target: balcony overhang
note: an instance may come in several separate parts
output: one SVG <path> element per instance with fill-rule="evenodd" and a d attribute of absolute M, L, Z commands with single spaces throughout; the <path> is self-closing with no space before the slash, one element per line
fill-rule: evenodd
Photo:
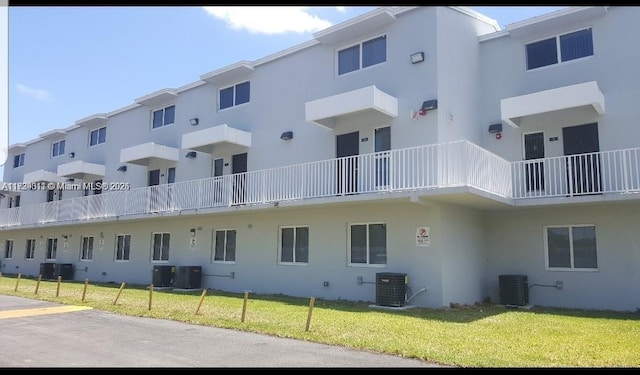
<path fill-rule="evenodd" d="M 23 143 L 15 143 L 17 144 L 13 144 L 8 147 L 8 150 L 15 153 L 21 153 L 21 152 L 26 150 L 28 146 Z"/>
<path fill-rule="evenodd" d="M 251 133 L 230 127 L 226 124 L 222 124 L 217 126 L 184 134 L 182 137 L 182 148 L 211 154 L 215 145 L 227 143 L 244 147 L 251 147 Z"/>
<path fill-rule="evenodd" d="M 86 181 L 94 181 L 102 179 L 104 177 L 106 170 L 105 165 L 90 163 L 82 161 L 76 161 L 59 165 L 57 169 L 57 174 L 61 177 L 79 179 Z"/>
<path fill-rule="evenodd" d="M 221 69 L 220 69 L 201 75 L 199 79 L 212 84 L 218 84 L 242 80 L 246 79 L 254 70 L 253 62 L 242 61 Z"/>
<path fill-rule="evenodd" d="M 313 34 L 314 38 L 323 44 L 333 44 L 341 42 L 373 32 L 390 24 L 396 20 L 395 15 L 388 9 L 384 8 L 380 8 L 351 20 L 331 27 Z"/>
<path fill-rule="evenodd" d="M 154 161 L 164 161 L 177 162 L 179 159 L 179 149 L 157 144 L 150 142 L 146 143 L 122 149 L 120 155 L 120 163 L 129 163 L 138 165 L 147 166 Z"/>
<path fill-rule="evenodd" d="M 501 117 L 504 122 L 515 128 L 519 128 L 520 120 L 524 117 L 544 113 L 574 108 L 581 107 L 591 107 L 600 115 L 605 113 L 605 105 L 604 96 L 598 86 L 596 81 L 592 81 L 584 83 L 552 89 L 515 97 L 503 99 L 501 101 Z"/>
<path fill-rule="evenodd" d="M 139 104 L 152 107 L 164 105 L 169 103 L 176 99 L 178 95 L 176 89 L 163 89 L 142 97 L 135 99 L 135 102 Z"/>
<path fill-rule="evenodd" d="M 305 103 L 305 117 L 307 121 L 329 129 L 335 129 L 338 122 L 341 118 L 353 115 L 372 115 L 380 121 L 387 121 L 398 116 L 398 99 L 380 90 L 375 86 L 370 86 L 359 89 L 311 101 Z"/>
<path fill-rule="evenodd" d="M 42 170 L 38 170 L 24 174 L 23 183 L 28 184 L 44 182 L 57 182 L 64 183 L 66 178 L 61 177 L 56 173 L 44 170 L 40 169 Z"/>
<path fill-rule="evenodd" d="M 67 133 L 65 130 L 61 129 L 56 129 L 40 134 L 39 137 L 44 139 L 45 138 L 56 138 L 65 136 Z"/>
<path fill-rule="evenodd" d="M 89 127 L 98 126 L 103 124 L 107 122 L 108 118 L 108 116 L 104 113 L 99 113 L 76 121 L 75 124 L 79 126 L 85 126 Z"/>

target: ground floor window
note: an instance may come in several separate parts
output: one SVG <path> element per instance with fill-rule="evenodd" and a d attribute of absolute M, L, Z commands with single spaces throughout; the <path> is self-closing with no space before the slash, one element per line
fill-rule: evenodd
<path fill-rule="evenodd" d="M 4 258 L 9 259 L 11 259 L 13 256 L 13 243 L 14 243 L 13 239 L 7 239 L 5 243 L 5 249 Z"/>
<path fill-rule="evenodd" d="M 169 257 L 170 241 L 170 233 L 153 233 L 152 256 L 152 261 L 168 261 Z"/>
<path fill-rule="evenodd" d="M 386 231 L 386 224 L 382 223 L 369 223 L 365 224 L 349 224 L 349 264 L 356 265 L 360 265 L 364 264 L 373 265 L 386 264 L 387 258 Z"/>
<path fill-rule="evenodd" d="M 280 233 L 280 246 L 279 250 L 280 254 L 279 258 L 281 263 L 308 263 L 309 243 L 309 228 L 305 226 L 298 227 L 282 227 Z"/>
<path fill-rule="evenodd" d="M 34 259 L 35 254 L 35 250 L 36 240 L 34 239 L 28 239 L 26 240 L 25 253 L 25 259 Z"/>
<path fill-rule="evenodd" d="M 594 225 L 571 225 L 567 226 L 549 226 L 545 227 L 545 245 L 546 265 L 548 269 L 597 269 L 597 258 L 596 231 Z"/>
<path fill-rule="evenodd" d="M 115 261 L 130 261 L 130 251 L 131 235 L 127 234 L 118 234 L 116 236 Z"/>
<path fill-rule="evenodd" d="M 94 237 L 90 236 L 83 236 L 82 239 L 81 243 L 80 256 L 80 260 L 85 260 L 83 261 L 92 260 L 93 256 L 93 251 Z"/>
<path fill-rule="evenodd" d="M 214 230 L 214 238 L 213 261 L 216 262 L 235 262 L 236 244 L 236 230 L 226 229 L 228 230 Z"/>
<path fill-rule="evenodd" d="M 45 255 L 45 260 L 56 260 L 57 246 L 58 239 L 56 238 L 48 238 L 47 241 L 47 247 Z"/>

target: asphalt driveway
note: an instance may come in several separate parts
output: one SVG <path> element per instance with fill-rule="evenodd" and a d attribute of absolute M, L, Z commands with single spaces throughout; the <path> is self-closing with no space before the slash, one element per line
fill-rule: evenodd
<path fill-rule="evenodd" d="M 19 367 L 264 367 L 441 367 L 437 364 L 394 356 L 378 354 L 346 348 L 226 329 L 202 326 L 166 320 L 125 316 L 92 309 L 75 308 L 43 301 L 0 295 L 0 368 Z"/>

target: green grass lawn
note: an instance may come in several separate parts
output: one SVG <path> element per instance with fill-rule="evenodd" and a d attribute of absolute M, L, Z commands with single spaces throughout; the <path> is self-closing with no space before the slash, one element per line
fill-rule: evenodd
<path fill-rule="evenodd" d="M 154 290 L 149 311 L 149 286 L 125 286 L 115 306 L 114 304 L 120 285 L 89 283 L 82 302 L 84 282 L 63 281 L 56 298 L 57 281 L 42 281 L 35 295 L 37 280 L 21 278 L 16 292 L 16 276 L 3 275 L 0 280 L 0 294 L 85 306 L 127 315 L 177 320 L 190 323 L 248 331 L 391 354 L 462 367 L 640 367 L 640 313 L 629 313 L 542 308 L 509 308 L 499 305 L 460 306 L 453 308 L 416 308 L 404 310 L 374 309 L 364 302 L 330 301 L 316 299 L 307 330 L 311 298 L 296 298 L 279 295 L 248 295 L 243 323 L 244 295 L 208 290 L 197 316 L 195 313 L 201 299 L 202 291 L 186 292 Z"/>

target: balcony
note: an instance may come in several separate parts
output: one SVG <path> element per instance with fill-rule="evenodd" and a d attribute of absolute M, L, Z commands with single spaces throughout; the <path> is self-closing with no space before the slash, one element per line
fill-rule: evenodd
<path fill-rule="evenodd" d="M 510 162 L 466 140 L 451 143 L 430 145 L 345 157 L 197 180 L 119 191 L 0 210 L 0 228 L 24 225 L 67 224 L 98 220 L 114 220 L 127 217 L 142 218 L 154 215 L 187 212 L 220 212 L 238 207 L 246 208 L 272 206 L 287 202 L 303 204 L 343 201 L 360 197 L 375 199 L 394 196 L 429 196 L 435 199 L 460 195 L 479 197 L 504 205 L 538 204 L 541 198 L 556 199 L 554 203 L 569 203 L 582 196 L 598 199 L 640 199 L 640 187 L 640 148 L 628 149 L 524 161 Z"/>
<path fill-rule="evenodd" d="M 592 81 L 584 83 L 547 90 L 501 100 L 501 116 L 503 121 L 515 128 L 519 127 L 522 119 L 539 114 L 563 111 L 580 108 L 590 108 L 594 114 L 601 115 L 605 113 L 605 99 L 596 81 Z"/>
<path fill-rule="evenodd" d="M 328 129 L 336 129 L 343 123 L 349 123 L 349 119 L 355 116 L 366 118 L 366 121 L 374 125 L 383 124 L 398 116 L 398 99 L 386 93 L 374 86 L 369 86 L 355 90 L 310 101 L 305 103 L 305 117 L 307 121 Z"/>
<path fill-rule="evenodd" d="M 222 124 L 217 126 L 184 134 L 182 137 L 182 148 L 207 153 L 212 155 L 215 145 L 228 144 L 244 147 L 251 147 L 251 133 L 230 127 L 226 124 Z"/>
<path fill-rule="evenodd" d="M 57 167 L 57 174 L 62 177 L 69 178 L 80 179 L 84 181 L 90 181 L 101 180 L 105 174 L 105 165 L 85 162 L 83 161 L 76 161 L 68 163 L 62 164 Z"/>
<path fill-rule="evenodd" d="M 153 162 L 160 161 L 177 162 L 179 159 L 179 149 L 158 144 L 151 142 L 146 143 L 122 149 L 120 156 L 120 162 L 146 166 Z"/>

